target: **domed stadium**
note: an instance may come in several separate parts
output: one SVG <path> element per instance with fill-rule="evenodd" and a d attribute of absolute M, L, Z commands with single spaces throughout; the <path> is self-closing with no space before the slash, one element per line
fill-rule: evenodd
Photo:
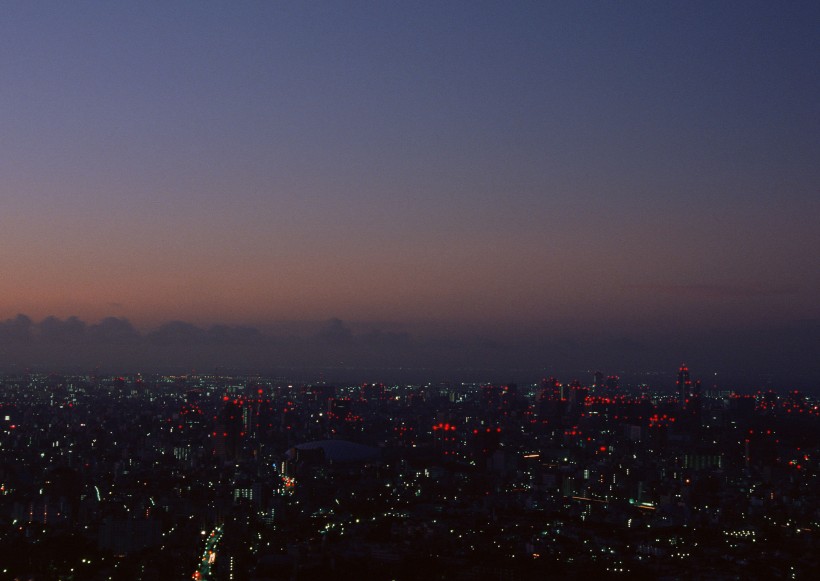
<path fill-rule="evenodd" d="M 380 455 L 380 451 L 378 448 L 343 440 L 320 440 L 296 445 L 285 454 L 290 461 L 296 459 L 300 452 L 307 451 L 316 451 L 320 450 L 325 460 L 334 463 L 346 463 L 365 462 L 377 459 Z"/>

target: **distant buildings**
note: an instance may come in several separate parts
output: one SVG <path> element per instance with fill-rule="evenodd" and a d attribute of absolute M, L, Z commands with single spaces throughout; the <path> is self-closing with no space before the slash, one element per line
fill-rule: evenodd
<path fill-rule="evenodd" d="M 750 567 L 780 577 L 811 575 L 818 565 L 820 518 L 820 401 L 798 392 L 741 394 L 692 382 L 686 365 L 667 375 L 667 385 L 633 384 L 613 374 L 594 373 L 591 385 L 549 377 L 536 384 L 312 385 L 261 377 L 199 375 L 91 377 L 30 374 L 0 378 L 0 563 L 15 577 L 55 578 L 73 566 L 77 578 L 100 580 L 126 573 L 136 579 L 200 579 L 311 578 L 344 574 L 360 578 L 429 578 L 430 567 L 451 578 L 632 575 L 644 577 L 698 575 L 717 578 L 743 576 Z M 53 548 L 70 538 L 70 552 Z"/>

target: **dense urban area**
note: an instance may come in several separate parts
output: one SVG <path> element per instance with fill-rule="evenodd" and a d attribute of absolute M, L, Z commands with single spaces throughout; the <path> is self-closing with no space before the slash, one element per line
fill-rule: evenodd
<path fill-rule="evenodd" d="M 535 384 L 440 384 L 414 385 L 299 383 L 256 375 L 117 376 L 22 373 L 0 377 L 0 579 L 123 580 L 470 579 L 537 579 L 546 577 L 663 578 L 811 578 L 818 568 L 820 407 L 818 399 L 795 391 L 759 389 L 737 394 L 697 380 L 685 366 L 642 384 L 595 372 L 576 380 L 546 378 Z"/>

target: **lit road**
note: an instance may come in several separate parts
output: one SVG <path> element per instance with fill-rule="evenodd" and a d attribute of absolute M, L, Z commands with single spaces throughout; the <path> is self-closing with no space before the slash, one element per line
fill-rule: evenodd
<path fill-rule="evenodd" d="M 191 577 L 198 581 L 207 581 L 212 579 L 211 573 L 217 557 L 217 548 L 223 534 L 223 529 L 220 524 L 212 530 L 206 540 L 203 554 L 197 569 Z"/>

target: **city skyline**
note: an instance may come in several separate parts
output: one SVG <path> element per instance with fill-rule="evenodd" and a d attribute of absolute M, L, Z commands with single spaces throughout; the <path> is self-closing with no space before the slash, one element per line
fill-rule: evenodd
<path fill-rule="evenodd" d="M 756 373 L 817 374 L 813 356 L 820 341 L 820 273 L 813 260 L 820 248 L 820 183 L 816 3 L 559 4 L 441 3 L 268 4 L 264 2 L 144 5 L 40 2 L 10 5 L 0 26 L 0 71 L 3 75 L 0 158 L 4 210 L 0 230 L 0 331 L 6 333 L 21 312 L 39 332 L 44 320 L 79 318 L 86 330 L 112 318 L 128 322 L 142 338 L 176 320 L 205 331 L 214 325 L 258 329 L 263 336 L 315 336 L 326 322 L 340 319 L 354 337 L 375 335 L 371 358 L 437 364 L 447 354 L 458 365 L 604 367 L 616 359 L 637 367 L 672 369 L 685 359 L 695 368 L 755 368 Z M 0 336 L 1 366 L 68 360 L 74 352 L 55 341 L 48 352 L 27 352 Z M 302 358 L 302 350 L 279 349 L 278 357 Z M 336 364 L 332 353 L 315 364 Z"/>
<path fill-rule="evenodd" d="M 426 382 L 420 384 L 299 382 L 260 374 L 56 374 L 32 372 L 0 375 L 0 560 L 5 578 L 68 578 L 96 581 L 115 578 L 156 581 L 189 578 L 201 581 L 342 578 L 370 579 L 607 578 L 748 577 L 750 571 L 765 571 L 767 577 L 811 578 L 818 565 L 817 535 L 820 507 L 817 484 L 820 400 L 797 390 L 760 390 L 752 394 L 689 383 L 688 368 L 679 370 L 679 393 L 596 373 L 594 382 L 546 377 L 534 384 Z"/>

